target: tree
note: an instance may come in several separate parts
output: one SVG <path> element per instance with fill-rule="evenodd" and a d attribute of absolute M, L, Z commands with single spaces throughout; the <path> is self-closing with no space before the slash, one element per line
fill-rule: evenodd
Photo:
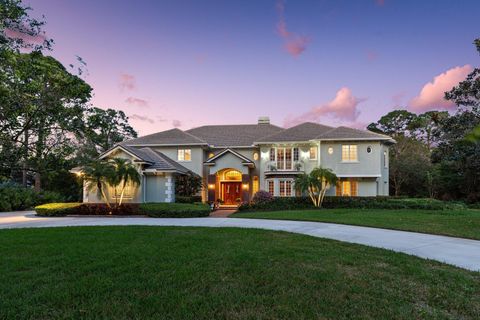
<path fill-rule="evenodd" d="M 119 207 L 122 203 L 123 199 L 125 190 L 128 184 L 130 183 L 135 186 L 139 186 L 141 177 L 137 169 L 130 160 L 119 158 L 114 158 L 110 160 L 115 170 L 114 176 L 112 180 L 113 187 L 115 187 L 115 192 L 120 185 L 120 199 L 118 203 Z"/>
<path fill-rule="evenodd" d="M 110 209 L 111 206 L 105 191 L 109 185 L 114 185 L 118 179 L 116 175 L 115 166 L 110 162 L 101 160 L 97 160 L 92 162 L 88 165 L 82 167 L 81 173 L 83 179 L 86 184 L 87 190 L 91 191 L 95 190 L 97 193 L 103 200 Z"/>
<path fill-rule="evenodd" d="M 74 151 L 72 136 L 80 132 L 83 124 L 82 118 L 86 104 L 91 96 L 91 87 L 78 77 L 68 72 L 60 62 L 39 52 L 34 52 L 26 54 L 11 52 L 0 57 L 0 113 L 0 140 L 4 143 L 13 145 L 16 149 L 16 164 L 6 164 L 15 169 L 21 169 L 23 173 L 23 184 L 26 185 L 26 175 L 28 171 L 35 173 L 35 186 L 38 191 L 41 187 L 41 177 L 46 171 L 48 167 L 47 162 L 57 158 L 64 158 Z"/>
<path fill-rule="evenodd" d="M 397 136 L 409 136 L 412 129 L 412 124 L 416 119 L 416 115 L 406 110 L 395 110 L 390 112 L 384 116 L 382 116 L 378 122 L 369 124 L 367 127 L 367 129 L 373 132 L 379 133 L 391 136 L 395 138 Z"/>
<path fill-rule="evenodd" d="M 415 119 L 410 123 L 411 135 L 413 137 L 417 140 L 421 141 L 426 144 L 431 152 L 433 144 L 437 143 L 440 133 L 440 126 L 441 122 L 449 117 L 448 111 L 429 111 L 415 117 Z"/>
<path fill-rule="evenodd" d="M 128 124 L 128 118 L 123 111 L 111 109 L 102 109 L 95 107 L 86 110 L 85 119 L 85 128 L 83 132 L 86 144 L 92 146 L 96 152 L 101 153 L 111 148 L 116 144 L 125 140 L 137 137 L 137 132 Z"/>
<path fill-rule="evenodd" d="M 395 196 L 406 195 L 413 196 L 420 195 L 424 195 L 428 193 L 427 182 L 427 173 L 431 170 L 430 159 L 430 154 L 429 150 L 425 144 L 410 137 L 399 136 L 396 140 L 397 142 L 390 150 L 389 170 L 390 184 L 394 192 Z"/>
<path fill-rule="evenodd" d="M 201 177 L 191 172 L 187 173 L 188 174 L 180 175 L 176 176 L 175 191 L 176 195 L 181 196 L 186 196 L 188 197 L 196 195 L 203 187 L 203 181 Z"/>
<path fill-rule="evenodd" d="M 321 207 L 327 190 L 338 181 L 338 177 L 334 174 L 332 170 L 320 167 L 315 168 L 308 174 L 305 173 L 296 177 L 294 183 L 295 189 L 303 194 L 307 193 L 312 201 L 315 207 Z"/>
<path fill-rule="evenodd" d="M 17 50 L 21 48 L 28 49 L 32 49 L 35 51 L 40 51 L 43 49 L 50 49 L 53 43 L 53 40 L 47 38 L 42 28 L 46 22 L 29 17 L 28 12 L 31 8 L 22 5 L 20 0 L 0 0 L 0 51 L 7 49 Z"/>

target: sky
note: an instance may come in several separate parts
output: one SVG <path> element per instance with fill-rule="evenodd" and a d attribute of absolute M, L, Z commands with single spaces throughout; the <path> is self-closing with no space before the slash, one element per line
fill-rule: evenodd
<path fill-rule="evenodd" d="M 419 113 L 432 109 L 455 110 L 455 106 L 443 99 L 443 93 L 463 79 L 479 62 L 480 58 L 472 43 L 474 39 L 480 37 L 480 1 L 414 0 L 289 1 L 285 0 L 201 1 L 174 0 L 168 1 L 24 0 L 33 10 L 30 15 L 37 17 L 45 15 L 45 34 L 56 42 L 50 54 L 66 65 L 74 63 L 78 55 L 87 63 L 86 72 L 82 76 L 94 89 L 93 106 L 123 110 L 136 130 L 143 135 L 177 127 L 183 130 L 207 124 L 235 124 L 256 123 L 259 116 L 269 116 L 273 124 L 286 128 L 308 120 L 333 126 L 344 125 L 362 129 L 391 110 L 400 108 Z"/>

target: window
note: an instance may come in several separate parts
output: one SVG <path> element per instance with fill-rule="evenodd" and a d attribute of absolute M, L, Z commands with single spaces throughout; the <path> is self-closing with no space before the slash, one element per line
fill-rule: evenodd
<path fill-rule="evenodd" d="M 387 168 L 387 151 L 384 151 L 383 156 L 384 167 Z"/>
<path fill-rule="evenodd" d="M 258 152 L 254 152 L 253 154 L 253 158 L 256 162 L 259 158 L 259 156 Z"/>
<path fill-rule="evenodd" d="M 214 153 L 212 151 L 210 154 L 209 152 L 208 158 L 210 158 L 214 157 Z"/>
<path fill-rule="evenodd" d="M 274 162 L 275 160 L 275 148 L 271 148 L 270 151 L 270 161 Z"/>
<path fill-rule="evenodd" d="M 179 149 L 178 152 L 178 161 L 191 161 L 191 149 Z"/>
<path fill-rule="evenodd" d="M 372 147 L 370 146 L 368 146 L 366 150 L 368 151 L 366 152 L 370 154 L 372 151 Z"/>
<path fill-rule="evenodd" d="M 131 199 L 133 198 L 134 188 L 135 190 L 134 186 L 130 180 L 125 186 L 123 198 L 126 199 Z M 112 197 L 115 198 L 119 199 L 121 196 L 123 185 L 123 181 L 116 187 L 111 187 Z"/>
<path fill-rule="evenodd" d="M 357 146 L 358 145 L 342 145 L 342 162 L 354 162 L 358 161 Z"/>
<path fill-rule="evenodd" d="M 293 160 L 295 161 L 299 161 L 299 149 L 297 148 L 293 148 Z"/>
<path fill-rule="evenodd" d="M 333 147 L 329 146 L 331 147 L 328 147 L 328 154 L 331 154 L 329 155 L 333 154 L 333 150 L 334 152 Z"/>
<path fill-rule="evenodd" d="M 253 178 L 252 189 L 252 194 L 255 195 L 259 190 L 259 181 L 258 176 L 254 176 Z"/>
<path fill-rule="evenodd" d="M 267 183 L 267 188 L 269 193 L 273 196 L 274 196 L 274 181 L 272 180 L 268 180 Z"/>
<path fill-rule="evenodd" d="M 277 148 L 276 156 L 277 162 L 277 170 L 292 170 L 292 148 Z"/>
<path fill-rule="evenodd" d="M 280 180 L 279 182 L 280 196 L 283 197 L 290 197 L 292 194 L 292 181 L 290 180 Z"/>
<path fill-rule="evenodd" d="M 310 160 L 316 160 L 317 158 L 317 147 L 310 147 L 310 151 L 309 152 L 310 156 Z"/>
<path fill-rule="evenodd" d="M 336 188 L 336 195 L 339 196 L 357 196 L 358 194 L 358 184 L 356 180 L 342 180 L 337 183 Z"/>

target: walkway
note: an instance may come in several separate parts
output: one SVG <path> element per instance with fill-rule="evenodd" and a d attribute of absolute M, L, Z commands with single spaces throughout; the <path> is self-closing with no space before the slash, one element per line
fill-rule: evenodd
<path fill-rule="evenodd" d="M 475 271 L 480 271 L 480 241 L 418 233 L 365 227 L 315 222 L 249 219 L 229 218 L 156 218 L 134 217 L 73 217 L 43 218 L 34 216 L 34 212 L 16 212 L 12 213 L 0 213 L 0 229 L 13 228 L 74 226 L 105 226 L 122 225 L 177 226 L 213 227 L 230 227 L 253 228 L 284 231 L 337 240 L 393 250 L 424 258 L 435 260 Z"/>

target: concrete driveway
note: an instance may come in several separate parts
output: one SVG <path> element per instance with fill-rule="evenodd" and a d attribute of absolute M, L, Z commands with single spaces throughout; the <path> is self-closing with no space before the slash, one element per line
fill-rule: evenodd
<path fill-rule="evenodd" d="M 226 218 L 159 218 L 137 217 L 67 217 L 49 218 L 37 217 L 29 210 L 24 212 L 0 213 L 0 229 L 17 228 L 30 228 L 76 226 L 124 226 L 133 225 L 166 226 L 222 227 L 255 228 L 259 229 L 283 231 L 308 235 L 321 238 L 325 238 L 392 250 L 424 258 L 431 259 L 475 271 L 480 271 L 480 241 L 410 232 L 355 226 L 316 222 L 273 220 Z"/>

